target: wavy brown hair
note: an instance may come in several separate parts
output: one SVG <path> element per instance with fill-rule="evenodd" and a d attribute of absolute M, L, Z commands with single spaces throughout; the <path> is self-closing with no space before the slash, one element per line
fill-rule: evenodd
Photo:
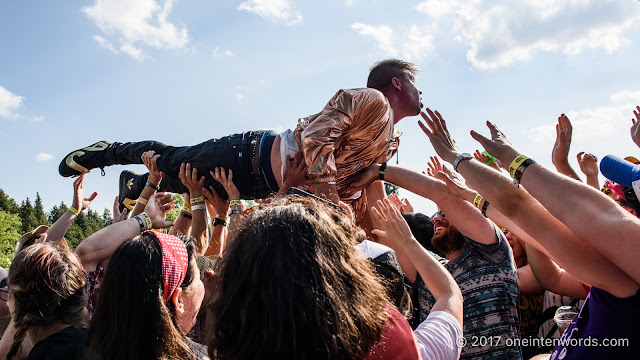
<path fill-rule="evenodd" d="M 234 242 L 226 251 L 218 266 L 218 297 L 211 306 L 214 322 L 213 335 L 209 342 L 209 350 L 212 358 L 243 360 L 248 359 L 355 359 L 364 357 L 380 339 L 387 319 L 386 308 L 390 304 L 384 288 L 378 280 L 371 263 L 360 256 L 354 246 L 362 236 L 343 214 L 323 204 L 314 205 L 307 202 L 289 202 L 288 204 L 255 211 L 240 229 Z"/>
<path fill-rule="evenodd" d="M 7 359 L 12 359 L 18 355 L 20 345 L 29 329 L 56 323 L 68 324 L 70 326 L 84 326 L 86 322 L 86 298 L 85 287 L 86 281 L 82 266 L 76 255 L 59 246 L 44 243 L 34 244 L 21 250 L 14 259 L 9 270 L 9 286 L 13 299 L 14 307 L 13 318 L 16 329 L 13 342 L 7 355 Z"/>

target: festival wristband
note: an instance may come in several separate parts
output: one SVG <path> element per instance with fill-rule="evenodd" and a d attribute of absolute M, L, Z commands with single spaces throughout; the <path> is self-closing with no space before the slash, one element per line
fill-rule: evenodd
<path fill-rule="evenodd" d="M 242 201 L 240 200 L 231 200 L 230 205 L 231 206 L 238 205 L 242 205 Z"/>
<path fill-rule="evenodd" d="M 194 205 L 190 208 L 193 210 L 206 210 L 206 205 L 202 204 L 196 204 L 198 205 Z"/>
<path fill-rule="evenodd" d="M 484 204 L 483 204 L 481 212 L 484 217 L 488 217 L 487 216 L 486 212 L 489 205 L 489 202 L 485 200 Z"/>
<path fill-rule="evenodd" d="M 139 215 L 137 216 L 132 217 L 138 222 L 140 230 L 141 233 L 145 231 L 146 229 L 145 222 Z"/>
<path fill-rule="evenodd" d="M 520 166 L 520 165 L 528 159 L 528 157 L 522 154 L 520 154 L 513 160 L 509 166 L 509 173 L 511 177 L 514 177 L 516 171 Z"/>
<path fill-rule="evenodd" d="M 145 230 L 152 229 L 152 222 L 149 216 L 146 212 L 144 212 L 138 215 L 145 221 Z"/>
<path fill-rule="evenodd" d="M 474 207 L 480 209 L 480 205 L 482 201 L 483 197 L 481 196 L 483 195 L 477 194 L 474 199 L 473 202 Z"/>
<path fill-rule="evenodd" d="M 72 206 L 67 209 L 77 216 L 80 212 L 80 211 Z"/>
<path fill-rule="evenodd" d="M 159 191 L 159 185 L 155 185 L 148 181 L 147 181 L 145 185 L 146 186 L 150 187 L 156 190 L 157 191 Z"/>
<path fill-rule="evenodd" d="M 192 214 L 184 211 L 181 211 L 180 215 L 181 215 L 186 218 L 191 220 L 192 218 Z"/>
<path fill-rule="evenodd" d="M 190 213 L 191 211 L 191 205 L 192 204 L 184 202 L 186 203 L 183 204 L 183 210 Z"/>
<path fill-rule="evenodd" d="M 141 197 L 139 197 L 138 200 L 138 202 L 146 206 L 148 203 L 148 199 Z"/>
<path fill-rule="evenodd" d="M 204 200 L 206 199 L 202 196 L 198 197 L 192 198 L 190 200 L 190 204 L 192 205 L 206 201 Z"/>

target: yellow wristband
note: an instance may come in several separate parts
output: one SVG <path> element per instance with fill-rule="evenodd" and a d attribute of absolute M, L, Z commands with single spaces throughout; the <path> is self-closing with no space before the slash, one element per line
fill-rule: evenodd
<path fill-rule="evenodd" d="M 148 203 L 148 199 L 141 197 L 139 197 L 138 200 L 138 202 L 146 206 Z"/>
<path fill-rule="evenodd" d="M 520 154 L 512 161 L 509 167 L 509 172 L 511 177 L 514 177 L 516 171 L 522 163 L 528 159 L 528 157 L 522 154 Z"/>
<path fill-rule="evenodd" d="M 184 202 L 186 203 L 183 204 L 183 210 L 185 210 L 187 212 L 191 212 L 191 205 L 192 204 Z"/>
<path fill-rule="evenodd" d="M 193 205 L 197 203 L 204 202 L 205 200 L 206 199 L 202 196 L 198 197 L 192 198 L 190 200 L 190 204 Z"/>
<path fill-rule="evenodd" d="M 242 201 L 240 200 L 232 200 L 231 199 L 230 206 L 237 205 L 242 205 Z"/>
<path fill-rule="evenodd" d="M 146 212 L 144 212 L 138 215 L 145 221 L 145 230 L 149 230 L 153 228 L 151 220 L 149 216 Z"/>
<path fill-rule="evenodd" d="M 73 213 L 73 214 L 77 215 L 81 212 L 80 211 L 72 206 L 67 209 Z"/>
<path fill-rule="evenodd" d="M 477 194 L 474 199 L 473 202 L 474 207 L 480 209 L 480 205 L 482 202 L 483 197 L 479 194 Z"/>

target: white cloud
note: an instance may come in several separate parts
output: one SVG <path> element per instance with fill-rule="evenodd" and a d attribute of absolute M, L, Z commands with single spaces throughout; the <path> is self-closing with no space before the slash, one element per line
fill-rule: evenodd
<path fill-rule="evenodd" d="M 216 47 L 213 52 L 212 55 L 212 56 L 216 58 L 229 57 L 234 55 L 232 51 L 228 50 L 223 50 L 218 47 Z"/>
<path fill-rule="evenodd" d="M 610 97 L 612 104 L 622 104 L 626 105 L 631 104 L 640 104 L 640 91 L 623 90 L 623 91 L 613 94 Z"/>
<path fill-rule="evenodd" d="M 468 45 L 467 59 L 474 67 L 482 70 L 494 69 L 530 59 L 540 52 L 558 52 L 570 55 L 578 54 L 588 49 L 601 49 L 610 53 L 629 43 L 624 34 L 640 22 L 640 7 L 636 1 L 594 0 L 524 0 L 520 1 L 496 0 L 488 1 L 426 0 L 416 6 L 417 11 L 429 15 L 434 22 L 434 28 L 438 21 L 450 20 L 452 24 L 434 36 L 443 38 L 450 34 L 456 39 Z"/>
<path fill-rule="evenodd" d="M 143 51 L 142 49 L 138 48 L 137 48 L 130 43 L 126 43 L 119 49 L 122 51 L 126 53 L 132 58 L 140 62 L 144 62 L 144 61 L 147 57 L 147 56 Z"/>
<path fill-rule="evenodd" d="M 409 30 L 399 35 L 395 33 L 391 27 L 384 25 L 377 26 L 360 23 L 353 23 L 350 28 L 356 29 L 361 36 L 371 36 L 379 49 L 385 56 L 390 56 L 394 57 L 399 55 L 408 60 L 415 60 L 423 58 L 429 54 L 434 48 L 434 37 L 431 33 L 432 27 L 420 27 L 413 24 Z"/>
<path fill-rule="evenodd" d="M 40 122 L 44 121 L 44 116 L 40 116 L 42 115 L 38 116 L 35 116 L 30 119 L 30 121 L 35 122 Z"/>
<path fill-rule="evenodd" d="M 357 30 L 360 35 L 365 36 L 371 36 L 375 41 L 378 48 L 383 52 L 388 55 L 393 56 L 397 56 L 397 51 L 394 45 L 393 30 L 389 26 L 383 25 L 377 26 L 373 25 L 369 25 L 361 23 L 355 23 L 350 26 L 354 29 Z"/>
<path fill-rule="evenodd" d="M 138 61 L 144 60 L 145 56 L 141 46 L 146 46 L 158 49 L 184 49 L 189 42 L 188 29 L 184 26 L 179 27 L 167 21 L 175 0 L 166 0 L 161 7 L 155 0 L 95 0 L 94 5 L 81 9 L 106 35 L 111 35 L 117 38 L 121 45 L 120 50 L 128 54 Z M 94 37 L 100 45 L 109 48 L 110 42 L 106 40 L 102 41 Z"/>
<path fill-rule="evenodd" d="M 105 39 L 105 38 L 98 35 L 94 35 L 93 39 L 98 42 L 100 46 L 108 50 L 113 54 L 117 54 L 118 52 L 109 41 Z"/>
<path fill-rule="evenodd" d="M 303 19 L 302 14 L 294 9 L 292 0 L 249 0 L 242 3 L 238 6 L 238 10 L 244 10 L 258 15 L 273 22 L 284 22 L 290 25 L 301 23 Z"/>
<path fill-rule="evenodd" d="M 631 119 L 636 105 L 640 103 L 640 91 L 633 91 L 626 90 L 610 95 L 612 105 L 586 109 L 575 110 L 566 112 L 567 117 L 570 119 L 573 127 L 573 140 L 589 143 L 593 147 L 600 145 L 606 140 L 614 139 L 618 144 L 631 141 L 629 131 L 632 124 Z M 528 130 L 529 139 L 536 143 L 552 142 L 555 141 L 556 133 L 555 126 L 558 121 L 553 121 L 547 123 L 541 124 Z"/>
<path fill-rule="evenodd" d="M 246 97 L 243 94 L 237 93 L 236 92 L 235 97 L 238 102 L 240 102 Z"/>
<path fill-rule="evenodd" d="M 49 161 L 54 159 L 54 156 L 50 154 L 44 153 L 38 153 L 35 157 L 37 161 L 44 162 Z"/>
<path fill-rule="evenodd" d="M 419 12 L 427 14 L 434 18 L 438 18 L 444 15 L 450 14 L 455 11 L 458 5 L 458 1 L 454 0 L 427 0 L 417 5 L 416 8 Z"/>
<path fill-rule="evenodd" d="M 21 105 L 24 98 L 20 96 L 16 95 L 12 93 L 0 85 L 0 117 L 11 119 L 17 119 L 21 116 L 16 112 Z"/>

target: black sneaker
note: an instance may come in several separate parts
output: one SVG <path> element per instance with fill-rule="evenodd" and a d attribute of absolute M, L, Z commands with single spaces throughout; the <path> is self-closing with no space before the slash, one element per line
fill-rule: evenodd
<path fill-rule="evenodd" d="M 146 174 L 141 175 L 129 170 L 125 170 L 120 174 L 119 185 L 119 208 L 121 212 L 126 208 L 131 212 L 135 206 L 136 202 L 144 188 L 146 181 Z"/>
<path fill-rule="evenodd" d="M 61 176 L 66 177 L 77 176 L 83 173 L 87 173 L 92 169 L 99 167 L 104 171 L 104 167 L 110 165 L 105 152 L 112 143 L 105 141 L 99 141 L 90 146 L 72 152 L 66 156 L 59 166 L 59 172 Z"/>

